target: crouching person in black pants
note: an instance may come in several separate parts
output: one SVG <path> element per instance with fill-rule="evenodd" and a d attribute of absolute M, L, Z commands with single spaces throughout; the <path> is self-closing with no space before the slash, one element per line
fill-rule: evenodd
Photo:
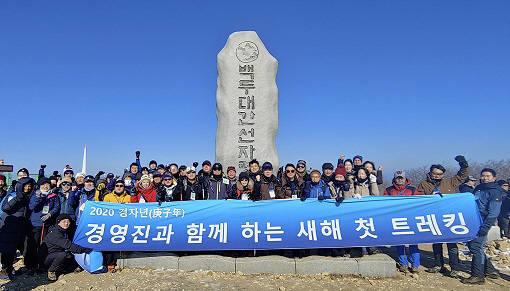
<path fill-rule="evenodd" d="M 61 274 L 73 271 L 77 266 L 72 253 L 90 253 L 93 249 L 82 247 L 72 243 L 69 233 L 70 227 L 72 222 L 71 217 L 67 214 L 60 214 L 57 218 L 56 225 L 50 228 L 49 232 L 44 239 L 41 248 L 42 256 L 46 255 L 44 259 L 44 264 L 48 269 L 48 279 L 52 281 L 57 280 L 57 274 Z"/>

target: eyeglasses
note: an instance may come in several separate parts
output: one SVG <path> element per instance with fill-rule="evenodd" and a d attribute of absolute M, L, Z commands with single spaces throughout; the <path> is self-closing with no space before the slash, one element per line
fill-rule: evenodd
<path fill-rule="evenodd" d="M 295 173 L 295 170 L 286 170 L 286 173 Z"/>
<path fill-rule="evenodd" d="M 124 185 L 120 184 L 114 186 L 117 188 L 124 188 Z"/>

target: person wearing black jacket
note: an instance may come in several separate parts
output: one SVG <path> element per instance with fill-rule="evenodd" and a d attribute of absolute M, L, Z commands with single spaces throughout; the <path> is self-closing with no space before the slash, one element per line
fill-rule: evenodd
<path fill-rule="evenodd" d="M 52 281 L 57 280 L 57 275 L 74 270 L 76 266 L 72 252 L 73 253 L 90 253 L 93 249 L 82 247 L 71 242 L 69 232 L 72 220 L 70 215 L 66 214 L 60 214 L 57 218 L 56 225 L 52 226 L 43 241 L 41 248 L 42 253 L 44 257 L 44 264 L 48 269 L 48 279 Z"/>
<path fill-rule="evenodd" d="M 474 191 L 477 179 L 472 176 L 468 176 L 468 178 L 466 178 L 463 184 L 462 184 L 458 187 L 459 191 L 459 193 L 473 193 L 473 191 Z"/>
<path fill-rule="evenodd" d="M 10 193 L 3 201 L 1 208 L 3 212 L 0 218 L 0 249 L 2 269 L 0 277 L 1 275 L 4 279 L 7 276 L 12 279 L 14 270 L 13 265 L 14 260 L 18 243 L 23 237 L 26 224 L 28 207 L 29 201 L 35 187 L 35 181 L 31 178 L 25 177 L 20 179 L 16 185 L 15 193 Z"/>
<path fill-rule="evenodd" d="M 204 194 L 205 190 L 204 185 L 201 180 L 198 180 L 195 167 L 188 167 L 186 170 L 186 179 L 180 180 L 173 195 L 173 200 L 176 201 L 200 200 L 204 200 Z"/>

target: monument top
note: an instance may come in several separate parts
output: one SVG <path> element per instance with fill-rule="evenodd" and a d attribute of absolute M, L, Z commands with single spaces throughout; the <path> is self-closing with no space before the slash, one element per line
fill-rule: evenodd
<path fill-rule="evenodd" d="M 255 31 L 240 31 L 233 33 L 229 36 L 225 46 L 218 54 L 218 66 L 217 111 L 218 125 L 216 139 L 216 161 L 222 163 L 225 167 L 234 166 L 241 171 L 247 170 L 249 161 L 256 158 L 261 163 L 268 161 L 272 163 L 275 170 L 280 165 L 276 148 L 276 136 L 278 129 L 278 90 L 276 84 L 276 77 L 278 62 L 268 51 Z"/>

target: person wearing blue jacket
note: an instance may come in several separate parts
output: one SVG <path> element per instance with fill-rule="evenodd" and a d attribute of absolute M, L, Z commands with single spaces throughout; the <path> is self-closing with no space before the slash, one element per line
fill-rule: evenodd
<path fill-rule="evenodd" d="M 25 266 L 28 268 L 27 274 L 30 275 L 34 274 L 38 267 L 42 267 L 42 262 L 40 262 L 38 254 L 40 244 L 45 231 L 44 229 L 54 224 L 56 218 L 60 212 L 60 201 L 58 195 L 52 191 L 50 191 L 51 183 L 48 178 L 43 177 L 38 180 L 39 189 L 32 193 L 29 203 L 29 209 L 30 213 L 29 222 L 27 226 L 26 253 L 24 259 Z"/>
<path fill-rule="evenodd" d="M 19 179 L 15 187 L 15 191 L 8 194 L 9 196 L 4 199 L 1 206 L 2 212 L 0 216 L 0 252 L 2 268 L 0 278 L 4 279 L 7 277 L 12 279 L 14 275 L 14 270 L 13 265 L 16 254 L 17 245 L 23 237 L 26 221 L 27 210 L 30 197 L 35 187 L 35 182 L 32 178 L 24 177 Z"/>
<path fill-rule="evenodd" d="M 326 184 L 321 178 L 321 173 L 317 170 L 313 170 L 310 174 L 311 181 L 307 181 L 304 186 L 303 195 L 301 196 L 301 200 L 304 201 L 308 198 L 317 198 L 318 200 L 329 199 L 331 198 L 331 194 L 329 188 Z"/>
<path fill-rule="evenodd" d="M 71 178 L 65 177 L 64 177 L 61 184 L 60 183 L 60 188 L 55 188 L 58 190 L 55 190 L 59 198 L 60 202 L 60 214 L 72 214 L 73 210 L 69 208 L 68 200 L 74 195 L 74 191 L 71 190 L 72 182 Z"/>
<path fill-rule="evenodd" d="M 95 196 L 96 191 L 94 181 L 94 177 L 88 174 L 85 178 L 84 187 L 80 190 L 75 193 L 67 201 L 70 214 L 73 220 L 78 221 L 84 209 L 86 201 L 93 201 Z"/>
<path fill-rule="evenodd" d="M 471 277 L 461 280 L 466 284 L 485 284 L 485 276 L 495 279 L 499 278 L 499 274 L 486 255 L 483 249 L 487 240 L 487 236 L 490 229 L 497 219 L 499 215 L 502 203 L 502 198 L 503 194 L 500 185 L 496 181 L 496 172 L 492 169 L 486 168 L 481 171 L 481 184 L 475 188 L 474 193 L 482 220 L 482 224 L 477 235 L 472 241 L 468 242 L 468 248 L 472 254 L 471 273 Z"/>

